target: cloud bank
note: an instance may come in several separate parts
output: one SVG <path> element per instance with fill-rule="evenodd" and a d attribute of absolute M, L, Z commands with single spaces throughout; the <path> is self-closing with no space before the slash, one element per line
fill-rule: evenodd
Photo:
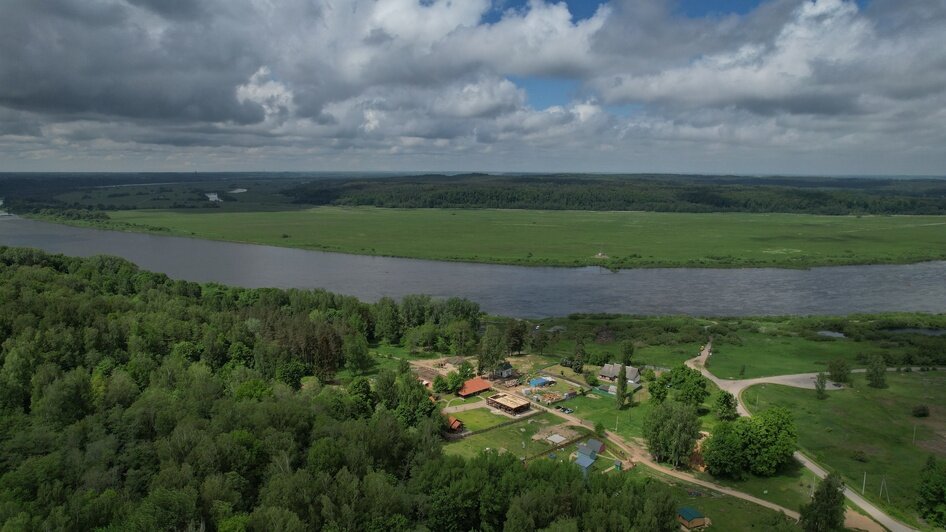
<path fill-rule="evenodd" d="M 774 0 L 763 2 L 748 13 L 690 18 L 667 0 L 625 0 L 602 4 L 591 17 L 575 20 L 567 4 L 536 0 L 513 5 L 487 0 L 7 0 L 0 25 L 0 162 L 6 170 L 432 170 L 798 173 L 867 174 L 945 174 L 946 163 L 946 3 L 923 0 L 873 0 L 864 7 L 847 0 Z M 529 90 L 542 90 L 542 79 L 573 81 L 575 93 L 552 107 L 536 108 L 514 80 L 536 79 Z"/>

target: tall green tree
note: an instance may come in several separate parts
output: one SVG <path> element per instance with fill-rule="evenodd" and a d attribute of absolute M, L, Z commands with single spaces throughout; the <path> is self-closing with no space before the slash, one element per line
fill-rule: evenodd
<path fill-rule="evenodd" d="M 879 355 L 874 355 L 869 359 L 866 378 L 869 386 L 876 388 L 885 388 L 887 385 L 886 380 L 887 368 L 883 357 Z"/>
<path fill-rule="evenodd" d="M 527 327 L 526 321 L 521 320 L 511 320 L 506 327 L 504 335 L 504 341 L 506 348 L 508 354 L 520 354 L 525 344 L 525 338 Z"/>
<path fill-rule="evenodd" d="M 457 320 L 450 323 L 445 330 L 450 342 L 450 349 L 453 354 L 461 356 L 469 355 L 475 351 L 476 343 L 476 334 L 469 322 L 462 320 Z"/>
<path fill-rule="evenodd" d="M 621 344 L 621 350 L 622 360 L 623 364 L 627 365 L 631 365 L 633 356 L 635 352 L 635 347 L 633 341 L 629 340 L 624 340 Z"/>
<path fill-rule="evenodd" d="M 375 338 L 388 343 L 395 344 L 400 341 L 402 330 L 401 318 L 399 308 L 396 302 L 391 297 L 383 297 L 374 305 L 375 313 Z"/>
<path fill-rule="evenodd" d="M 363 335 L 356 333 L 345 337 L 343 346 L 345 362 L 345 367 L 354 374 L 358 375 L 362 374 L 372 366 L 373 360 L 369 353 L 367 341 Z"/>
<path fill-rule="evenodd" d="M 723 421 L 730 421 L 738 418 L 737 403 L 735 396 L 731 393 L 723 390 L 717 397 L 714 405 L 717 417 Z"/>
<path fill-rule="evenodd" d="M 477 361 L 478 365 L 477 369 L 480 374 L 491 371 L 497 367 L 502 360 L 505 348 L 504 339 L 498 328 L 490 324 L 486 329 L 481 340 L 479 353 Z"/>
<path fill-rule="evenodd" d="M 848 383 L 850 380 L 850 365 L 846 360 L 838 358 L 839 359 L 834 359 L 828 362 L 828 366 L 829 376 L 832 381 L 838 383 Z"/>
<path fill-rule="evenodd" d="M 707 466 L 707 470 L 714 476 L 727 477 L 738 479 L 745 478 L 749 469 L 748 458 L 745 452 L 745 446 L 747 435 L 748 423 L 739 419 L 735 422 L 723 422 L 717 425 L 712 434 L 702 445 L 703 458 Z"/>
<path fill-rule="evenodd" d="M 625 365 L 621 364 L 616 384 L 616 388 L 615 399 L 617 408 L 620 409 L 624 408 L 626 399 L 627 389 L 627 374 Z"/>
<path fill-rule="evenodd" d="M 835 472 L 831 472 L 822 481 L 816 489 L 811 502 L 802 506 L 800 512 L 801 516 L 799 523 L 806 532 L 826 532 L 839 531 L 844 529 L 845 500 L 843 483 L 839 475 Z"/>
<path fill-rule="evenodd" d="M 668 401 L 654 407 L 644 420 L 644 435 L 651 453 L 658 461 L 670 463 L 677 467 L 688 462 L 689 457 L 699 436 L 700 422 L 695 409 L 691 406 L 673 401 Z"/>
<path fill-rule="evenodd" d="M 663 403 L 667 398 L 669 391 L 669 378 L 665 372 L 664 374 L 648 384 L 648 389 L 652 400 L 658 403 Z"/>
<path fill-rule="evenodd" d="M 698 408 L 706 399 L 710 395 L 707 387 L 707 380 L 697 372 L 695 375 L 691 374 L 689 378 L 679 386 L 677 393 L 677 397 L 680 401 Z"/>
<path fill-rule="evenodd" d="M 398 395 L 396 383 L 396 376 L 395 372 L 389 369 L 383 369 L 377 376 L 375 380 L 375 392 L 381 404 L 386 408 L 393 411 L 398 405 Z"/>
<path fill-rule="evenodd" d="M 746 434 L 746 440 L 745 451 L 749 461 L 751 470 L 754 474 L 762 476 L 771 476 L 777 473 L 780 467 L 790 462 L 793 458 L 793 454 L 797 449 L 797 432 L 791 412 L 783 407 L 775 407 L 764 411 L 750 418 L 749 429 Z"/>
<path fill-rule="evenodd" d="M 467 380 L 475 376 L 475 371 L 472 365 L 468 361 L 463 360 L 458 368 L 458 373 L 462 380 Z"/>
<path fill-rule="evenodd" d="M 549 335 L 543 330 L 537 330 L 528 335 L 528 348 L 533 354 L 543 355 L 549 343 Z"/>
<path fill-rule="evenodd" d="M 933 523 L 940 526 L 946 526 L 946 463 L 938 462 L 932 454 L 927 460 L 920 474 L 920 485 L 918 491 L 918 497 L 917 506 L 924 518 Z"/>
<path fill-rule="evenodd" d="M 576 342 L 573 355 L 572 369 L 577 373 L 582 373 L 583 368 L 586 361 L 586 354 L 583 337 L 579 335 L 576 338 Z"/>

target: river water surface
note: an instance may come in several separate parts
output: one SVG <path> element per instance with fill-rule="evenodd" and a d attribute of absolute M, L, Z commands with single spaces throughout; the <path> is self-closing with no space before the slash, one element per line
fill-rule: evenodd
<path fill-rule="evenodd" d="M 847 266 L 795 270 L 762 268 L 736 269 L 642 269 L 613 272 L 597 267 L 571 268 L 531 267 L 476 264 L 353 255 L 72 227 L 11 217 L 0 217 L 0 245 L 32 247 L 51 252 L 80 256 L 103 254 L 121 256 L 148 270 L 162 272 L 174 278 L 203 282 L 211 281 L 247 287 L 320 288 L 373 301 L 380 297 L 422 293 L 437 297 L 462 296 L 478 302 L 486 312 L 517 317 L 561 316 L 579 312 L 603 312 L 647 315 L 678 314 L 709 316 L 814 314 L 840 315 L 862 312 L 903 311 L 946 312 L 946 261 L 903 265 Z"/>

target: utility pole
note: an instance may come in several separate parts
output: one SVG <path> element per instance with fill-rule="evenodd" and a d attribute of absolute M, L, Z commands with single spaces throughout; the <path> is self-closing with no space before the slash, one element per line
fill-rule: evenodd
<path fill-rule="evenodd" d="M 862 486 L 862 495 L 864 494 L 866 487 L 866 471 L 864 471 L 864 474 Z"/>

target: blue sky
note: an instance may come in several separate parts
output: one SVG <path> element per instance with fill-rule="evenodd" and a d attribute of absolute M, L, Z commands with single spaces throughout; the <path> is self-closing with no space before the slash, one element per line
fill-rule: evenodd
<path fill-rule="evenodd" d="M 941 174 L 946 160 L 946 2 L 937 0 L 770 0 L 772 7 L 757 12 L 762 0 L 613 0 L 606 11 L 594 0 L 424 0 L 345 0 L 346 10 L 332 0 L 209 0 L 174 2 L 163 0 L 6 0 L 0 26 L 0 166 L 6 170 L 205 170 L 560 171 L 885 174 Z"/>

